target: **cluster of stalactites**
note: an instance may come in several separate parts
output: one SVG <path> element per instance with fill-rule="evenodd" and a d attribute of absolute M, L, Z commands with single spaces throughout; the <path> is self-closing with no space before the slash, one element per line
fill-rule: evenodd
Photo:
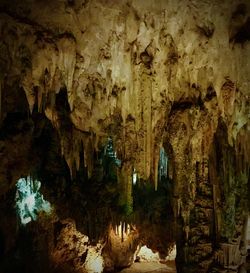
<path fill-rule="evenodd" d="M 88 174 L 89 179 L 92 175 L 94 166 L 94 156 L 98 151 L 96 143 L 98 142 L 98 137 L 94 136 L 96 135 L 85 134 L 74 129 L 73 129 L 70 136 L 66 136 L 61 138 L 61 151 L 62 155 L 65 159 L 69 168 L 72 179 L 75 176 L 76 172 L 80 170 L 80 168 L 86 169 Z"/>
<path fill-rule="evenodd" d="M 115 227 L 115 235 L 120 237 L 122 241 L 126 240 L 128 237 L 130 233 L 134 228 L 135 230 L 135 227 L 133 227 L 129 224 L 125 222 L 120 222 L 118 226 L 117 224 Z"/>
<path fill-rule="evenodd" d="M 115 129 L 125 128 L 122 133 L 113 134 L 114 139 L 120 139 L 123 151 L 122 161 L 131 161 L 132 170 L 128 177 L 132 175 L 134 169 L 143 180 L 153 180 L 157 190 L 158 176 L 158 168 L 160 145 L 162 138 L 162 131 L 165 121 L 166 107 L 162 105 L 161 98 L 158 93 L 161 89 L 166 90 L 166 83 L 158 87 L 156 76 L 152 76 L 152 67 L 150 63 L 156 50 L 156 45 L 151 44 L 151 39 L 145 39 L 143 47 L 131 47 L 130 52 L 124 49 L 123 45 L 115 44 L 111 62 L 106 64 L 103 59 L 103 71 L 99 73 L 88 72 L 84 57 L 77 52 L 77 46 L 75 38 L 67 33 L 57 36 L 41 31 L 40 36 L 28 25 L 23 25 L 23 29 L 13 20 L 7 18 L 10 27 L 21 29 L 16 40 L 17 47 L 13 48 L 9 44 L 10 52 L 14 51 L 17 57 L 14 61 L 17 71 L 24 71 L 19 83 L 25 91 L 31 113 L 37 103 L 38 111 L 43 112 L 56 128 L 60 127 L 60 117 L 55 108 L 56 96 L 62 88 L 66 89 L 70 111 L 69 116 L 74 126 L 85 132 L 81 137 L 79 132 L 73 132 L 71 137 L 61 137 L 62 153 L 66 159 L 72 174 L 80 165 L 80 158 L 79 153 L 84 152 L 84 166 L 88 168 L 89 177 L 93 168 L 93 154 L 96 144 L 96 135 L 107 136 L 106 131 L 109 124 L 116 123 L 115 119 L 121 120 Z M 115 70 L 118 58 L 120 63 L 124 63 L 128 72 L 123 75 L 123 70 Z M 115 54 L 117 45 L 122 47 L 118 49 L 125 52 L 117 57 Z M 167 45 L 162 46 L 162 55 L 168 52 Z M 22 32 L 29 33 L 29 38 L 23 39 Z M 127 143 L 132 143 L 131 147 L 127 148 Z M 166 91 L 162 96 L 165 102 Z M 9 35 L 6 29 L 6 40 Z M 19 59 L 27 61 L 19 63 Z M 134 62 L 138 62 L 138 66 L 134 66 Z M 160 74 L 166 73 L 164 68 Z M 95 136 L 90 135 L 93 130 Z M 114 113 L 119 112 L 119 116 Z M 122 55 L 123 60 L 119 59 Z"/>
<path fill-rule="evenodd" d="M 104 152 L 105 156 L 112 158 L 116 164 L 117 170 L 117 175 L 118 183 L 127 194 L 126 200 L 128 204 L 132 204 L 131 200 L 132 190 L 132 185 L 137 183 L 138 179 L 149 180 L 150 177 L 150 173 L 154 172 L 153 181 L 155 184 L 155 188 L 157 191 L 158 180 L 163 176 L 167 176 L 167 156 L 163 148 L 160 149 L 159 153 L 155 152 L 154 157 L 154 168 L 152 167 L 148 170 L 149 176 L 145 176 L 145 169 L 141 169 L 141 163 L 139 159 L 139 163 L 124 160 L 118 157 L 112 138 L 106 137 L 101 138 L 94 134 L 87 134 L 75 129 L 73 129 L 70 136 L 66 135 L 61 138 L 61 150 L 70 170 L 71 176 L 73 177 L 76 171 L 83 167 L 87 169 L 89 179 L 92 175 L 94 166 L 94 155 L 98 154 L 99 150 L 100 142 L 104 144 Z"/>

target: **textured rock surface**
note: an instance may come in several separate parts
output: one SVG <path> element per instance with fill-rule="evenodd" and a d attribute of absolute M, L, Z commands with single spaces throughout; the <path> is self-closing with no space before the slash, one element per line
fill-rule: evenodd
<path fill-rule="evenodd" d="M 98 272 L 102 272 L 104 267 L 104 262 L 101 254 L 103 245 L 99 243 L 95 246 L 91 246 L 90 243 L 89 238 L 77 231 L 75 225 L 71 220 L 56 223 L 56 229 L 57 235 L 55 238 L 55 245 L 51 252 L 53 262 L 58 266 L 58 271 L 62 272 L 68 272 L 72 271 L 72 266 L 76 272 L 86 272 L 91 273 Z"/>
<path fill-rule="evenodd" d="M 67 89 L 71 120 L 75 128 L 74 143 L 68 151 L 64 144 L 62 148 L 70 167 L 78 160 L 79 147 L 78 142 L 82 137 L 78 130 L 92 133 L 91 142 L 93 150 L 98 139 L 104 135 L 111 135 L 115 140 L 117 151 L 123 160 L 129 160 L 142 177 L 146 179 L 156 171 L 155 167 L 162 139 L 162 133 L 172 105 L 178 109 L 178 103 L 193 104 L 199 108 L 203 103 L 211 121 L 206 124 L 212 135 L 217 126 L 218 116 L 221 115 L 227 121 L 230 144 L 236 137 L 238 132 L 247 122 L 249 109 L 247 103 L 249 84 L 248 78 L 249 68 L 247 64 L 249 53 L 249 45 L 247 41 L 239 41 L 234 37 L 238 35 L 236 24 L 241 18 L 242 26 L 248 17 L 248 5 L 244 4 L 242 13 L 234 15 L 237 10 L 237 3 L 187 3 L 183 1 L 171 2 L 160 2 L 154 5 L 150 0 L 144 3 L 138 1 L 129 3 L 123 2 L 106 2 L 98 1 L 69 3 L 56 1 L 46 5 L 41 2 L 32 1 L 27 4 L 18 2 L 11 4 L 7 2 L 2 4 L 2 35 L 4 40 L 1 52 L 3 61 L 2 82 L 2 90 L 5 94 L 5 82 L 12 82 L 18 79 L 25 90 L 31 111 L 37 98 L 39 107 L 56 126 L 59 122 L 59 117 L 55 110 L 55 95 L 62 87 Z M 217 102 L 218 115 L 213 109 Z M 200 114 L 192 113 L 198 121 Z M 124 171 L 129 171 L 129 165 Z"/>
<path fill-rule="evenodd" d="M 145 272 L 150 273 L 174 273 L 176 272 L 174 264 L 172 264 L 164 265 L 159 263 L 153 262 L 143 262 L 141 263 L 136 263 L 131 266 L 131 268 L 125 269 L 120 272 L 125 273 L 141 273 Z"/>
<path fill-rule="evenodd" d="M 132 205 L 132 175 L 135 170 L 141 180 L 149 180 L 157 186 L 160 148 L 164 146 L 169 158 L 169 177 L 175 182 L 171 199 L 177 226 L 177 264 L 179 272 L 236 272 L 245 259 L 245 227 L 249 186 L 250 122 L 250 68 L 249 64 L 250 52 L 250 1 L 194 1 L 105 1 L 99 0 L 83 1 L 12 1 L 2 0 L 0 4 L 0 106 L 1 132 L 9 132 L 0 136 L 1 178 L 0 188 L 2 193 L 6 193 L 19 177 L 29 174 L 32 165 L 46 165 L 46 158 L 40 149 L 34 149 L 42 138 L 39 134 L 45 127 L 44 123 L 51 122 L 57 133 L 46 134 L 59 142 L 59 149 L 68 164 L 72 178 L 80 168 L 86 167 L 89 179 L 96 174 L 96 155 L 109 137 L 113 139 L 115 150 L 122 163 L 118 170 L 118 183 L 121 193 L 120 204 L 128 206 L 127 211 Z M 56 189 L 58 196 L 53 198 L 62 206 L 64 199 Z M 25 117 L 16 122 L 19 113 L 26 113 Z M 60 184 L 59 177 L 56 185 L 47 185 L 50 190 Z M 31 113 L 38 113 L 36 118 L 29 119 Z M 56 152 L 48 152 L 52 159 Z M 67 196 L 67 190 L 62 190 L 62 195 Z M 61 170 L 56 163 L 57 175 Z M 14 114 L 16 124 L 11 118 Z M 47 117 L 40 118 L 39 113 Z"/>
<path fill-rule="evenodd" d="M 121 225 L 117 226 L 115 229 L 111 228 L 110 229 L 107 242 L 103 252 L 105 263 L 105 270 L 108 272 L 114 272 L 121 269 L 126 267 L 131 266 L 134 261 L 134 254 L 137 248 L 139 241 L 139 235 L 137 231 L 132 229 L 129 225 L 125 228 L 126 223 L 121 223 Z"/>

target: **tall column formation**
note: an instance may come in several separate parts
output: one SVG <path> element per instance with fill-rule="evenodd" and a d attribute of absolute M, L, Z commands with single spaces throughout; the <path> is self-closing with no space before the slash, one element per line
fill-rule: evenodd
<path fill-rule="evenodd" d="M 44 113 L 58 131 L 61 142 L 61 150 L 71 171 L 71 176 L 79 168 L 81 155 L 90 178 L 92 174 L 94 155 L 110 136 L 113 140 L 115 150 L 122 163 L 118 176 L 122 191 L 126 191 L 125 202 L 131 203 L 132 174 L 135 170 L 139 178 L 154 183 L 157 190 L 158 166 L 160 149 L 163 145 L 169 153 L 171 172 L 174 182 L 174 203 L 178 229 L 177 240 L 177 259 L 180 272 L 216 272 L 226 270 L 237 272 L 238 268 L 244 261 L 244 249 L 243 230 L 245 214 L 248 210 L 245 193 L 249 187 L 250 99 L 249 65 L 250 49 L 250 5 L 249 1 L 161 0 L 104 1 L 100 0 L 50 1 L 45 5 L 43 1 L 12 1 L 2 0 L 0 4 L 0 111 L 2 121 L 10 110 L 11 101 L 19 98 L 10 86 L 17 86 L 25 91 L 31 113 L 35 108 Z M 60 99 L 64 91 L 66 96 Z"/>

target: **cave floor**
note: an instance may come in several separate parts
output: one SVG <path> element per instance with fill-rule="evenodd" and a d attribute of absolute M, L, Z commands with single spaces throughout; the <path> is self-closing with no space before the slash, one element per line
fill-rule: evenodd
<path fill-rule="evenodd" d="M 135 263 L 130 267 L 121 271 L 123 273 L 164 273 L 176 273 L 175 263 L 174 261 L 170 261 L 165 264 L 163 264 L 155 262 L 143 262 Z"/>

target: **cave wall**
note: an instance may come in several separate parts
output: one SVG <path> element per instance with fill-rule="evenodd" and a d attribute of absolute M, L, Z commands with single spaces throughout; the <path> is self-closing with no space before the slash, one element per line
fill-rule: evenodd
<path fill-rule="evenodd" d="M 72 180 L 83 166 L 86 171 L 86 180 L 96 176 L 96 156 L 108 137 L 112 137 L 117 155 L 122 163 L 118 176 L 120 190 L 124 193 L 120 201 L 121 205 L 133 206 L 131 176 L 134 170 L 140 179 L 154 183 L 156 190 L 158 181 L 158 166 L 160 147 L 164 147 L 170 159 L 168 176 L 174 181 L 172 204 L 178 230 L 177 239 L 177 260 L 179 272 L 209 272 L 221 270 L 237 270 L 244 261 L 244 229 L 245 215 L 248 210 L 249 169 L 250 117 L 249 95 L 250 17 L 250 5 L 248 1 L 151 1 L 33 1 L 2 1 L 0 5 L 0 112 L 1 130 L 10 134 L 1 136 L 1 151 L 0 182 L 1 194 L 8 192 L 18 178 L 30 173 L 30 162 L 34 165 L 46 164 L 46 156 L 42 155 L 46 148 L 36 150 L 42 120 L 50 123 L 57 133 L 49 134 L 48 144 L 52 135 L 58 146 L 59 151 L 50 153 L 52 160 L 58 152 L 66 160 Z M 63 203 L 60 199 L 65 193 L 59 191 L 55 202 Z M 47 188 L 60 187 L 60 178 L 56 178 L 56 184 Z M 66 170 L 58 165 L 56 174 Z M 13 116 L 17 115 L 20 120 L 15 124 Z M 7 128 L 12 123 L 15 133 Z M 47 174 L 51 170 L 47 163 Z"/>

